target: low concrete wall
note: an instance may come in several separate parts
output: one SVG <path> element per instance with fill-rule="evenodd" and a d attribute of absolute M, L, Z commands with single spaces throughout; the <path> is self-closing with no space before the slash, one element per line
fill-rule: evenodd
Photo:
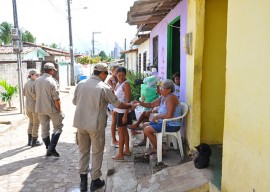
<path fill-rule="evenodd" d="M 6 62 L 2 61 L 0 63 L 0 79 L 4 79 L 10 84 L 13 86 L 19 85 L 18 84 L 18 66 L 17 61 L 12 62 L 10 61 Z M 41 67 L 42 63 L 40 62 L 34 62 L 36 63 L 30 62 L 22 62 L 22 77 L 23 85 L 27 82 L 28 70 L 28 69 L 33 68 L 38 69 L 36 70 L 41 71 Z M 19 98 L 17 93 L 13 100 L 13 102 L 16 106 L 17 103 L 19 103 Z M 0 88 L 0 92 L 4 90 L 1 86 Z"/>
<path fill-rule="evenodd" d="M 9 84 L 14 85 L 12 86 L 18 85 L 18 71 L 17 62 L 13 62 L 15 63 L 0 63 L 0 79 L 5 79 Z M 25 74 L 27 74 L 27 63 L 22 63 L 22 68 L 23 82 L 26 82 Z M 0 89 L 1 91 L 2 89 L 2 88 Z"/>
<path fill-rule="evenodd" d="M 0 79 L 4 79 L 8 82 L 7 83 L 12 85 L 13 86 L 19 85 L 18 84 L 18 71 L 17 62 L 12 63 L 14 62 L 2 63 L 1 61 L 0 66 Z M 27 63 L 22 63 L 22 71 L 23 79 L 22 77 L 23 83 L 25 83 L 27 79 L 24 74 L 27 74 Z M 15 105 L 17 103 L 19 103 L 19 98 L 17 93 L 14 98 L 13 96 L 13 101 L 11 102 Z M 0 92 L 4 90 L 3 87 L 0 87 Z"/>

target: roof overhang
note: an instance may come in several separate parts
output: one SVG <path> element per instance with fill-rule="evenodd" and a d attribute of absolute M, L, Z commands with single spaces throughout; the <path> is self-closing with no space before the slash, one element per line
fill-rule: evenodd
<path fill-rule="evenodd" d="M 130 6 L 130 10 L 127 14 L 127 23 L 131 25 L 137 25 L 138 29 L 140 29 L 140 31 L 151 31 L 168 13 L 182 0 L 137 0 L 137 2 L 136 0 L 131 8 Z"/>
<path fill-rule="evenodd" d="M 138 34 L 131 42 L 132 45 L 140 45 L 150 38 L 150 33 L 146 34 Z"/>
<path fill-rule="evenodd" d="M 127 53 L 138 52 L 138 48 L 133 49 L 127 50 L 121 52 L 121 53 L 126 54 Z"/>
<path fill-rule="evenodd" d="M 23 42 L 24 47 L 26 45 L 30 47 L 38 47 L 42 49 L 50 55 L 53 56 L 69 56 L 70 53 L 64 50 L 56 49 L 49 47 L 41 45 L 38 45 L 33 43 L 27 42 Z"/>

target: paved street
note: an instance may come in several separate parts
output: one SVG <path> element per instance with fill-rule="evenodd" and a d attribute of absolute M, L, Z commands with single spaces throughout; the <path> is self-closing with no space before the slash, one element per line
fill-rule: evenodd
<path fill-rule="evenodd" d="M 70 90 L 70 93 L 61 93 L 62 109 L 65 114 L 63 133 L 60 138 L 57 146 L 57 150 L 60 154 L 60 158 L 50 157 L 45 157 L 46 150 L 44 145 L 32 148 L 26 145 L 27 143 L 27 127 L 28 119 L 23 120 L 19 125 L 13 126 L 5 131 L 0 133 L 1 146 L 0 151 L 0 191 L 10 192 L 25 191 L 64 192 L 79 191 L 79 181 L 80 181 L 77 169 L 78 161 L 78 150 L 75 141 L 75 133 L 76 129 L 72 127 L 74 110 L 75 110 L 75 106 L 71 102 L 73 94 L 73 90 Z M 105 155 L 109 148 L 108 146 L 110 141 L 107 139 Z M 103 171 L 105 171 L 107 162 L 105 157 L 104 162 Z M 109 133 L 109 129 L 106 128 L 107 132 L 106 136 L 110 139 Z M 105 178 L 105 174 L 103 174 L 103 178 Z M 11 115 L 10 118 L 14 118 Z"/>
<path fill-rule="evenodd" d="M 50 157 L 45 157 L 46 150 L 44 145 L 32 148 L 26 145 L 28 140 L 27 133 L 28 119 L 22 115 L 17 113 L 12 115 L 0 113 L 0 121 L 12 121 L 12 127 L 6 125 L 0 124 L 0 139 L 1 143 L 0 154 L 0 192 L 78 192 L 80 180 L 78 172 L 78 149 L 75 140 L 75 135 L 76 129 L 72 127 L 75 107 L 71 102 L 73 97 L 74 87 L 68 91 L 66 90 L 61 92 L 62 109 L 65 115 L 63 132 L 57 146 L 57 150 L 60 154 L 60 158 Z M 114 161 L 110 158 L 118 153 L 118 148 L 110 147 L 111 140 L 110 127 L 111 121 L 108 117 L 108 125 L 106 129 L 106 144 L 104 154 L 102 169 L 103 174 L 102 178 L 106 180 L 106 186 L 96 191 L 99 192 L 122 192 L 129 191 L 133 192 L 140 191 L 158 191 L 162 192 L 167 191 L 187 191 L 204 185 L 209 188 L 208 183 L 211 178 L 216 178 L 212 174 L 212 169 L 216 167 L 215 162 L 209 169 L 199 170 L 195 168 L 192 161 L 186 156 L 185 160 L 180 162 L 179 155 L 179 150 L 169 150 L 163 160 L 164 166 L 160 167 L 155 165 L 156 159 L 144 159 L 144 155 L 145 147 L 134 147 L 133 144 L 139 142 L 142 138 L 142 134 L 130 137 L 130 141 L 132 156 L 129 157 L 125 156 L 125 161 Z M 92 178 L 89 178 L 89 185 Z"/>

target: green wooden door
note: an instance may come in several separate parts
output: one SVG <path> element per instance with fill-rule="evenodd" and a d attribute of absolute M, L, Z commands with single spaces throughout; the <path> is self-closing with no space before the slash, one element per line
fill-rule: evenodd
<path fill-rule="evenodd" d="M 168 25 L 167 46 L 167 79 L 171 79 L 172 75 L 177 72 L 181 73 L 180 72 L 180 16 L 178 16 Z"/>

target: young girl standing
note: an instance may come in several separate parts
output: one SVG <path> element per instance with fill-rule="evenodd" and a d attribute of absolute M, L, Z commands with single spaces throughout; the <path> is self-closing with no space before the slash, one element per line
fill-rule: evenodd
<path fill-rule="evenodd" d="M 172 76 L 172 80 L 174 83 L 175 90 L 174 93 L 177 97 L 180 102 L 180 73 L 178 72 L 176 73 Z"/>
<path fill-rule="evenodd" d="M 112 143 L 110 144 L 113 146 L 118 146 L 118 140 L 116 138 L 116 131 L 115 118 L 115 114 L 113 106 L 110 104 L 109 103 L 108 107 L 111 112 L 112 117 L 111 128 Z M 114 90 L 118 81 L 117 77 L 116 76 L 117 72 L 117 68 L 120 66 L 115 65 L 111 67 L 112 76 L 108 79 L 107 83 L 112 87 L 112 90 Z"/>

